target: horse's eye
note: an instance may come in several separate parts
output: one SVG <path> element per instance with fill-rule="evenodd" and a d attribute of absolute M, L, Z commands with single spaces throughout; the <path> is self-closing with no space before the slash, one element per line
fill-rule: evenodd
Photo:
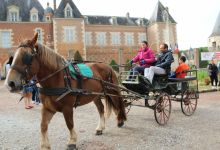
<path fill-rule="evenodd" d="M 22 62 L 26 65 L 30 65 L 33 58 L 33 56 L 31 54 L 25 53 L 22 58 Z"/>

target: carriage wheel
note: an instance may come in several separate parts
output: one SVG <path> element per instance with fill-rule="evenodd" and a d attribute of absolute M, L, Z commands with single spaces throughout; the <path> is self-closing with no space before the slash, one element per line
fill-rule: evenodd
<path fill-rule="evenodd" d="M 197 99 L 198 99 L 196 91 L 192 90 L 186 90 L 182 95 L 181 103 L 181 107 L 182 111 L 186 116 L 190 116 L 195 112 L 197 105 Z"/>
<path fill-rule="evenodd" d="M 171 111 L 171 101 L 170 97 L 167 93 L 163 93 L 159 95 L 156 100 L 156 106 L 155 104 L 154 114 L 156 122 L 160 125 L 164 125 L 167 124 L 168 121 L 170 117 Z"/>

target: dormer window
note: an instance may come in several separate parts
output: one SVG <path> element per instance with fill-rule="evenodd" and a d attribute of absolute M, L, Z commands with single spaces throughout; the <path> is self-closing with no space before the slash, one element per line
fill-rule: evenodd
<path fill-rule="evenodd" d="M 38 22 L 38 11 L 34 6 L 30 11 L 30 21 L 34 22 Z"/>
<path fill-rule="evenodd" d="M 71 6 L 68 4 L 70 3 L 68 3 L 65 8 L 64 10 L 65 14 L 65 18 L 72 18 L 73 17 L 72 10 Z"/>
<path fill-rule="evenodd" d="M 10 21 L 14 22 L 19 21 L 19 8 L 17 6 L 11 5 L 13 6 L 9 6 L 8 9 L 8 21 Z"/>
<path fill-rule="evenodd" d="M 46 21 L 51 21 L 50 16 L 46 16 Z"/>
<path fill-rule="evenodd" d="M 143 24 L 143 20 L 144 19 L 140 18 L 136 20 L 136 23 L 140 26 L 142 26 L 144 23 Z"/>
<path fill-rule="evenodd" d="M 109 20 L 112 25 L 116 25 L 117 23 L 117 18 L 115 17 L 111 17 Z"/>

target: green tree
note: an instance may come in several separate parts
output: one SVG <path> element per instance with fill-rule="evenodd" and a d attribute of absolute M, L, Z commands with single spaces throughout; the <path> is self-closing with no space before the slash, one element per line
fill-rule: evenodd
<path fill-rule="evenodd" d="M 110 66 L 116 71 L 119 72 L 119 67 L 115 60 L 114 59 L 110 62 Z"/>
<path fill-rule="evenodd" d="M 206 47 L 201 47 L 198 49 L 199 53 L 199 68 L 206 68 L 208 64 L 208 61 L 202 61 L 201 58 L 201 53 L 204 52 L 208 52 L 208 48 Z"/>
<path fill-rule="evenodd" d="M 83 59 L 79 52 L 80 51 L 76 51 L 76 53 L 74 55 L 74 60 L 78 62 L 83 62 Z"/>

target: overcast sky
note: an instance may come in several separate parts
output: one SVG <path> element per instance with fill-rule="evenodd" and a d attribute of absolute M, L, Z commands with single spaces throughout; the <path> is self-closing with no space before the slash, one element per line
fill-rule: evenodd
<path fill-rule="evenodd" d="M 220 11 L 220 0 L 160 0 L 163 5 L 168 7 L 171 15 L 175 20 L 178 24 L 177 25 L 177 34 L 179 49 L 189 49 L 191 45 L 192 48 L 198 47 L 207 46 L 208 38 L 212 31 L 218 15 Z M 149 19 L 152 14 L 158 0 L 72 0 L 78 8 L 82 15 L 95 15 L 118 16 L 125 16 L 128 11 L 131 17 L 143 17 Z M 49 2 L 51 7 L 53 6 L 53 0 L 40 0 L 44 8 L 46 7 L 46 3 Z M 57 8 L 59 4 L 61 0 L 57 0 Z"/>

